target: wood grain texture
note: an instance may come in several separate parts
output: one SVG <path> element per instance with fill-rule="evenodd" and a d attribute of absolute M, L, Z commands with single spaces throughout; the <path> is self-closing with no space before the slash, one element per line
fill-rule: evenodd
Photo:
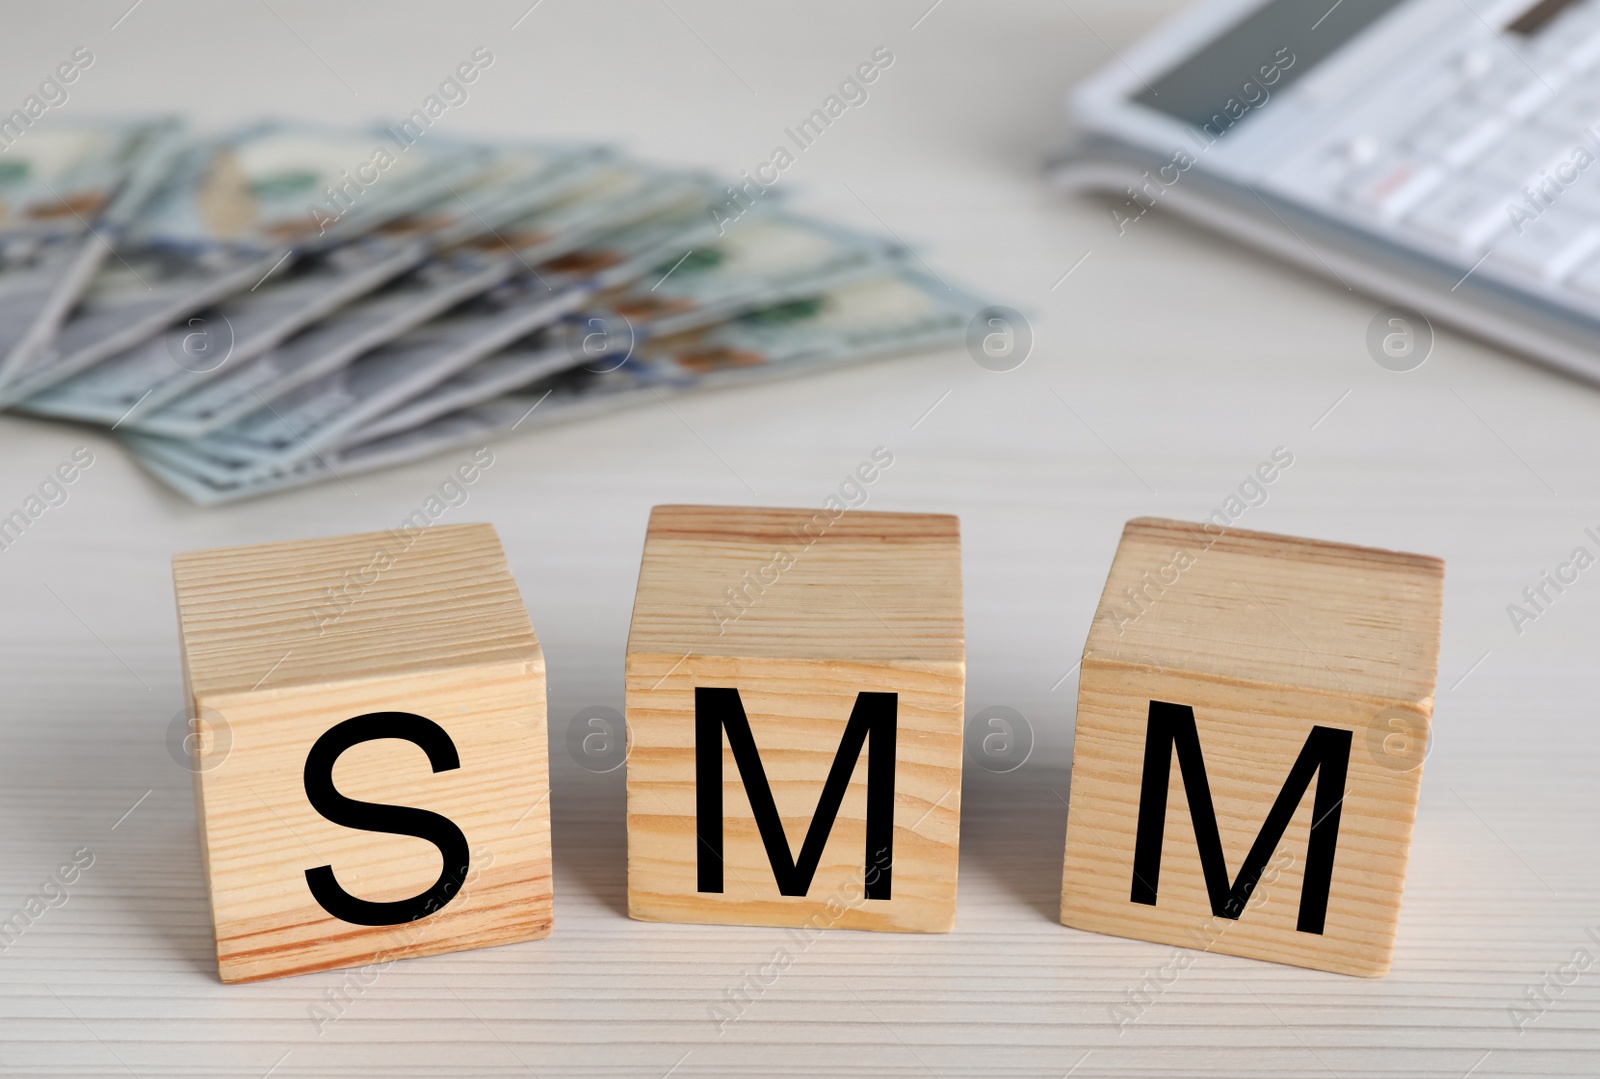
<path fill-rule="evenodd" d="M 932 932 L 947 931 L 955 919 L 965 672 L 958 525 L 952 516 L 847 511 L 835 518 L 802 510 L 661 506 L 652 511 L 626 656 L 627 716 L 633 744 L 628 762 L 628 913 L 637 919 Z M 874 746 L 864 747 L 806 896 L 782 896 L 726 736 L 722 748 L 724 892 L 697 891 L 695 688 L 737 687 L 792 852 L 798 855 L 859 692 L 898 694 L 891 899 L 865 899 L 867 771 Z"/>
<path fill-rule="evenodd" d="M 460 525 L 188 553 L 174 559 L 187 695 L 201 725 L 193 776 L 222 980 L 248 981 L 542 937 L 551 932 L 551 888 L 543 657 L 492 527 Z M 459 767 L 435 773 L 421 747 L 401 738 L 384 737 L 348 748 L 333 766 L 333 787 L 349 799 L 425 809 L 449 818 L 466 836 L 471 858 L 462 888 L 436 912 L 397 926 L 357 926 L 333 917 L 311 896 L 305 870 L 328 864 L 347 893 L 375 902 L 398 901 L 423 892 L 441 876 L 441 849 L 423 838 L 346 828 L 325 818 L 308 799 L 304 772 L 308 752 L 320 736 L 347 718 L 386 711 L 415 713 L 443 727 L 459 755 Z M 329 590 L 344 594 L 341 606 L 329 607 Z M 333 620 L 310 612 L 336 610 Z"/>
<path fill-rule="evenodd" d="M 834 517 L 827 511 L 660 505 L 652 510 L 629 635 L 630 653 L 793 657 L 934 665 L 965 662 L 958 521 L 950 515 L 845 511 Z"/>
<path fill-rule="evenodd" d="M 1149 517 L 1127 522 L 1098 606 L 1084 656 L 1110 662 L 1184 670 L 1234 680 L 1299 687 L 1403 702 L 1421 708 L 1431 707 L 1437 668 L 1443 576 L 1443 562 L 1425 556 Z"/>
<path fill-rule="evenodd" d="M 1073 927 L 1353 974 L 1378 975 L 1389 970 L 1415 816 L 1437 665 L 1443 567 L 1437 559 L 1237 530 L 1215 535 L 1185 522 L 1135 519 L 1124 531 L 1082 659 L 1060 919 Z M 1314 795 L 1303 795 L 1247 907 L 1236 919 L 1214 913 L 1205 882 L 1185 769 L 1172 762 L 1155 905 L 1130 899 L 1152 700 L 1192 708 L 1230 882 L 1234 879 L 1314 726 L 1350 732 L 1349 755 L 1325 925 L 1320 933 L 1298 929 Z"/>

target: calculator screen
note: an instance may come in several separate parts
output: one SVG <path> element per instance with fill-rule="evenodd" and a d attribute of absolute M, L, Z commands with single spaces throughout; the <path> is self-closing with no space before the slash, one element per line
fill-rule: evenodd
<path fill-rule="evenodd" d="M 1400 6 L 1405 0 L 1330 0 L 1310 4 L 1306 0 L 1270 0 L 1159 77 L 1131 100 L 1218 136 L 1244 120 L 1383 15 Z"/>

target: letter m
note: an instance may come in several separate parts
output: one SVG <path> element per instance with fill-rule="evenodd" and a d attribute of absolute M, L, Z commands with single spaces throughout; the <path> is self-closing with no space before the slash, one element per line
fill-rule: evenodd
<path fill-rule="evenodd" d="M 1172 756 L 1176 750 L 1213 915 L 1238 920 L 1268 861 L 1315 776 L 1317 781 L 1296 930 L 1320 935 L 1324 928 L 1352 738 L 1350 731 L 1321 726 L 1313 727 L 1249 852 L 1237 878 L 1230 884 L 1192 706 L 1150 701 L 1130 901 L 1156 905 Z"/>
<path fill-rule="evenodd" d="M 897 726 L 897 693 L 859 692 L 797 860 L 795 860 L 737 688 L 695 688 L 695 725 L 698 892 L 723 893 L 723 736 L 725 732 L 781 895 L 806 896 L 855 767 L 870 734 L 871 744 L 867 768 L 864 866 L 879 863 L 885 867 L 864 885 L 865 899 L 890 900 Z"/>

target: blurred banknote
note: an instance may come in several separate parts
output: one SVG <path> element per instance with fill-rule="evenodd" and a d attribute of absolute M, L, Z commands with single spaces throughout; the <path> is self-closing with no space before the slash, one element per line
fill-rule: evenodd
<path fill-rule="evenodd" d="M 94 279 L 53 342 L 29 356 L 0 400 L 7 404 L 80 372 L 160 332 L 171 323 L 233 293 L 253 289 L 298 256 L 336 245 L 422 207 L 485 166 L 484 148 L 438 141 L 421 149 L 399 150 L 385 133 L 347 133 L 279 124 L 265 124 L 188 145 L 132 222 L 111 263 Z M 347 272 L 367 273 L 366 259 Z"/>
<path fill-rule="evenodd" d="M 226 427 L 296 389 L 343 368 L 363 353 L 537 265 L 575 251 L 601 233 L 673 206 L 704 200 L 708 181 L 690 176 L 599 162 L 581 171 L 534 210 L 524 202 L 509 208 L 503 203 L 470 218 L 484 226 L 462 241 L 465 222 L 447 234 L 455 242 L 380 294 L 340 310 L 277 347 L 230 359 L 198 380 L 183 370 L 167 375 L 160 394 L 146 396 L 151 384 L 146 372 L 87 393 L 73 383 L 23 404 L 25 410 L 122 426 L 166 437 L 198 438 Z M 171 370 L 170 351 L 152 356 L 149 371 Z"/>
<path fill-rule="evenodd" d="M 132 436 L 127 439 L 139 459 L 154 474 L 197 503 L 226 502 L 335 477 L 347 477 L 458 447 L 687 392 L 804 373 L 876 356 L 959 343 L 981 302 L 919 273 L 902 268 L 893 275 L 854 281 L 806 298 L 752 311 L 723 323 L 653 340 L 607 371 L 574 366 L 512 394 L 440 416 L 411 430 L 304 457 L 272 473 L 230 471 L 230 462 L 183 443 Z"/>
<path fill-rule="evenodd" d="M 602 291 L 637 278 L 670 254 L 680 256 L 715 234 L 715 225 L 704 211 L 710 202 L 708 188 L 702 188 L 699 205 L 685 206 L 620 229 L 510 281 L 447 316 L 417 328 L 339 370 L 304 385 L 275 404 L 266 404 L 230 426 L 182 445 L 195 456 L 196 466 L 214 479 L 234 482 L 282 470 L 339 442 L 346 433 L 496 351 L 563 317 Z"/>
<path fill-rule="evenodd" d="M 166 424 L 185 436 L 200 433 L 191 410 L 162 408 L 239 369 L 293 335 L 423 262 L 434 250 L 473 240 L 542 203 L 555 203 L 581 186 L 600 164 L 595 151 L 544 151 L 525 147 L 492 160 L 488 167 L 423 207 L 337 246 L 315 250 L 241 293 L 181 321 L 177 325 L 62 382 L 63 363 L 50 372 L 57 380 L 22 406 L 44 414 L 103 423 Z M 19 392 L 39 391 L 42 378 L 20 385 Z M 184 419 L 168 418 L 173 410 Z"/>
<path fill-rule="evenodd" d="M 339 444 L 353 444 L 409 429 L 442 414 L 498 396 L 568 367 L 587 366 L 601 369 L 618 364 L 644 340 L 725 320 L 749 310 L 807 297 L 863 277 L 882 275 L 906 256 L 899 244 L 782 212 L 746 218 L 714 240 L 697 246 L 672 262 L 660 264 L 633 285 L 603 294 L 588 308 L 518 347 L 487 357 L 345 435 Z"/>
<path fill-rule="evenodd" d="M 793 213 L 775 192 L 759 200 L 704 173 L 642 164 L 602 145 L 401 137 L 391 129 L 335 130 L 303 123 L 261 122 L 216 133 L 191 133 L 178 120 L 94 121 L 65 117 L 0 143 L 0 408 L 110 428 L 152 475 L 199 504 L 223 503 L 363 472 L 623 407 L 962 341 L 983 304 L 932 275 L 902 244 Z"/>
<path fill-rule="evenodd" d="M 177 122 L 162 119 L 143 121 L 56 121 L 9 142 L 0 156 L 0 389 L 49 344 L 68 312 L 164 174 L 179 147 Z"/>

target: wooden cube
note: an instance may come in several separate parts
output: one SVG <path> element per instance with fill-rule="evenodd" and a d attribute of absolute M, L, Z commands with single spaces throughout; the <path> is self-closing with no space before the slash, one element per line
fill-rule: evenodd
<path fill-rule="evenodd" d="M 949 931 L 954 920 L 957 879 L 965 667 L 958 521 L 947 515 L 658 505 L 650 517 L 627 649 L 625 706 L 633 745 L 627 763 L 629 913 L 644 920 L 926 932 Z"/>
<path fill-rule="evenodd" d="M 383 970 L 391 960 L 548 936 L 553 923 L 543 656 L 493 528 L 480 524 L 421 527 L 411 523 L 393 531 L 185 553 L 173 559 L 188 699 L 200 721 L 203 742 L 193 759 L 196 799 L 222 981 L 239 982 L 366 964 Z"/>
<path fill-rule="evenodd" d="M 1390 965 L 1433 701 L 1440 633 L 1443 563 L 1431 557 L 1143 517 L 1126 525 L 1082 658 L 1060 920 L 1077 928 L 1351 974 L 1382 975 Z"/>

